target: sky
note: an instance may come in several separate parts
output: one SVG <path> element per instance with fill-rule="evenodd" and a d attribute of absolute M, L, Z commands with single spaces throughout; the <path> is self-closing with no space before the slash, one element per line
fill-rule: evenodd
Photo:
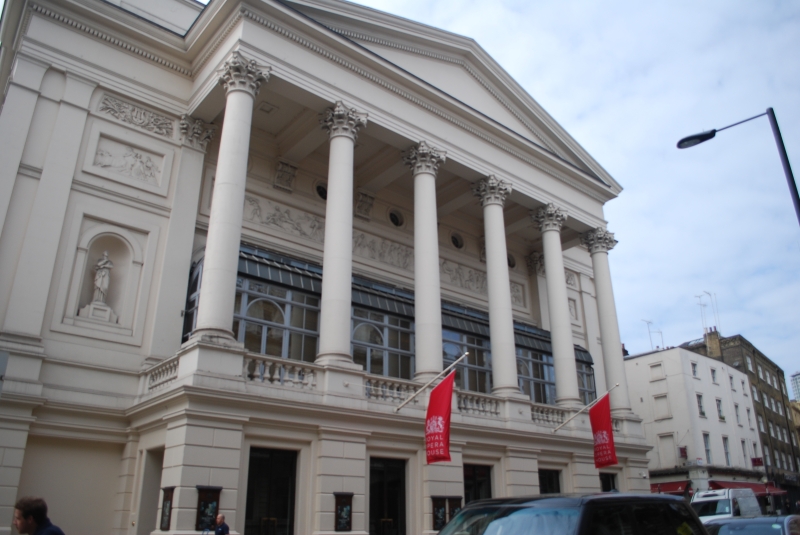
<path fill-rule="evenodd" d="M 716 326 L 723 336 L 742 335 L 790 375 L 800 369 L 800 228 L 768 119 L 762 117 L 718 133 L 715 139 L 690 149 L 678 150 L 676 144 L 681 137 L 744 120 L 774 107 L 790 160 L 800 172 L 800 2 L 761 0 L 652 1 L 510 0 L 359 0 L 361 4 L 473 38 L 624 187 L 622 194 L 604 207 L 608 226 L 620 242 L 609 254 L 622 340 L 632 355 L 652 349 L 646 320 L 651 321 L 652 346 L 672 346 L 703 337 L 703 312 L 706 326 Z M 704 291 L 716 296 L 718 315 Z"/>

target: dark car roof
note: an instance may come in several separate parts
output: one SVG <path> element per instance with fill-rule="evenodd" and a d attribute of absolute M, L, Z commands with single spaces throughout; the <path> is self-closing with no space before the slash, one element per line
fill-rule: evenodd
<path fill-rule="evenodd" d="M 554 494 L 512 498 L 497 498 L 474 501 L 469 503 L 465 508 L 481 506 L 550 507 L 556 506 L 565 507 L 577 507 L 593 501 L 620 501 L 629 502 L 633 500 L 651 501 L 678 502 L 684 502 L 682 497 L 661 494 L 639 493 L 626 493 L 613 492 L 609 493 L 579 494 Z"/>

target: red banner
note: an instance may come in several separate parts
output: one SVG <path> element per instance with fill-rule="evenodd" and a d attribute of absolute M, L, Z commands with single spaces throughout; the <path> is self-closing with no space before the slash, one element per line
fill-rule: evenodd
<path fill-rule="evenodd" d="M 596 468 L 600 468 L 618 464 L 615 449 L 612 426 L 609 397 L 607 392 L 589 411 L 590 419 L 594 441 L 594 456 Z"/>
<path fill-rule="evenodd" d="M 427 463 L 451 461 L 449 446 L 451 410 L 451 403 L 455 374 L 454 370 L 431 391 L 426 417 L 426 426 L 425 431 Z"/>

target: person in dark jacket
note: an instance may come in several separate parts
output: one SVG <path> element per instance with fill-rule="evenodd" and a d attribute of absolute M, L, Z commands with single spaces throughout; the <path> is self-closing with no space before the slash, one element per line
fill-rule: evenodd
<path fill-rule="evenodd" d="M 225 522 L 225 516 L 222 514 L 217 514 L 216 520 L 215 535 L 229 535 L 229 526 Z"/>
<path fill-rule="evenodd" d="M 52 524 L 50 520 L 47 516 L 47 504 L 42 498 L 30 497 L 25 497 L 18 500 L 15 505 L 13 523 L 18 532 L 22 535 L 64 535 L 64 532 L 58 527 Z"/>

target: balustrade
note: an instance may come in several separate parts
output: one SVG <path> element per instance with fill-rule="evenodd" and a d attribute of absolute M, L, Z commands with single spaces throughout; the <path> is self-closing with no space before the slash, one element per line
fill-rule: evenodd
<path fill-rule="evenodd" d="M 533 422 L 539 425 L 556 427 L 564 422 L 567 411 L 557 407 L 549 405 L 536 404 L 534 403 L 531 407 L 531 415 Z"/>
<path fill-rule="evenodd" d="M 457 403 L 459 412 L 463 414 L 487 416 L 499 416 L 499 402 L 496 397 L 463 391 L 457 393 Z"/>
<path fill-rule="evenodd" d="M 366 377 L 364 383 L 365 395 L 367 399 L 373 400 L 386 401 L 397 404 L 401 403 L 418 391 L 418 386 L 414 383 L 396 380 L 380 377 Z M 413 400 L 410 404 L 415 405 L 419 403 L 419 397 Z"/>
<path fill-rule="evenodd" d="M 243 375 L 246 380 L 300 389 L 315 390 L 317 386 L 316 379 L 316 373 L 317 367 L 309 364 L 291 360 L 261 356 L 248 355 L 244 360 L 244 366 Z"/>
<path fill-rule="evenodd" d="M 177 378 L 179 361 L 178 357 L 174 356 L 156 365 L 147 372 L 146 378 L 147 392 L 153 391 L 169 384 Z"/>

